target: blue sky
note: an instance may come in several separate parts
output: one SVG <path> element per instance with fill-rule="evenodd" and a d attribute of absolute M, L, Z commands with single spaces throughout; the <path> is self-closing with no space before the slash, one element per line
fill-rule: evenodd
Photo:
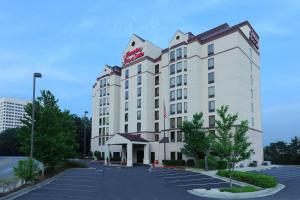
<path fill-rule="evenodd" d="M 226 22 L 233 25 L 248 19 L 260 36 L 261 64 L 262 106 L 264 139 L 264 143 L 280 140 L 288 140 L 293 136 L 300 136 L 300 68 L 299 64 L 300 30 L 300 3 L 296 0 L 274 1 L 206 0 L 208 1 L 194 0 L 187 1 L 165 0 L 137 1 L 63 0 L 28 0 L 24 1 L 10 0 L 0 0 L 0 96 L 6 96 L 27 99 L 31 99 L 32 81 L 32 73 L 36 71 L 42 72 L 44 77 L 38 81 L 38 89 L 49 89 L 56 95 L 62 108 L 68 109 L 81 116 L 85 110 L 91 111 L 91 101 L 92 87 L 104 64 L 120 65 L 122 52 L 126 46 L 133 32 L 163 48 L 167 47 L 168 42 L 177 29 L 197 34 Z"/>

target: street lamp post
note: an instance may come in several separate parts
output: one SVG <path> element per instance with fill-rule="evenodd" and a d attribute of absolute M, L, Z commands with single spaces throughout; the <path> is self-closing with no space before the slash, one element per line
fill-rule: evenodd
<path fill-rule="evenodd" d="M 32 114 L 31 118 L 32 122 L 31 133 L 31 146 L 30 157 L 33 158 L 33 151 L 34 135 L 34 123 L 35 119 L 34 121 L 35 113 L 35 88 L 36 78 L 41 78 L 42 76 L 42 74 L 40 73 L 34 73 L 33 76 L 33 91 L 32 108 Z"/>
<path fill-rule="evenodd" d="M 88 113 L 88 111 L 85 111 L 84 114 L 84 158 L 86 155 L 86 116 Z"/>

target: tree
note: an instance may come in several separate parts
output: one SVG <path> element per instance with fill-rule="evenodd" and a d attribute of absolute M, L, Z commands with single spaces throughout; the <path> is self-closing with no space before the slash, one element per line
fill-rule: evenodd
<path fill-rule="evenodd" d="M 23 160 L 19 160 L 18 164 L 15 168 L 14 166 L 14 173 L 17 177 L 21 179 L 22 183 L 26 183 L 30 181 L 31 182 L 35 181 L 36 177 L 37 177 L 40 175 L 40 171 L 37 162 L 30 158 Z"/>
<path fill-rule="evenodd" d="M 35 126 L 34 149 L 34 157 L 38 160 L 43 162 L 47 166 L 54 166 L 63 161 L 67 158 L 75 156 L 75 125 L 72 117 L 69 111 L 61 111 L 57 104 L 58 100 L 56 100 L 54 95 L 49 91 L 43 90 L 35 103 L 36 110 L 35 111 Z M 28 116 L 23 121 L 24 125 L 21 130 L 22 151 L 28 156 L 30 151 L 31 127 L 31 117 L 32 103 L 30 103 L 24 108 Z"/>
<path fill-rule="evenodd" d="M 238 125 L 234 125 L 238 119 L 238 114 L 231 115 L 227 113 L 229 108 L 228 106 L 221 106 L 221 108 L 216 110 L 220 119 L 216 121 L 216 131 L 217 129 L 216 138 L 214 144 L 214 152 L 219 155 L 221 159 L 225 160 L 228 164 L 228 168 L 230 177 L 230 187 L 232 187 L 232 173 L 236 164 L 237 163 L 246 159 L 250 158 L 251 154 L 253 150 L 249 148 L 251 144 L 248 140 L 246 134 L 248 130 L 248 121 L 243 121 Z"/>
<path fill-rule="evenodd" d="M 91 119 L 85 118 L 81 118 L 78 116 L 74 114 L 72 116 L 75 123 L 76 130 L 75 132 L 76 138 L 75 136 L 75 141 L 77 145 L 76 152 L 83 157 L 84 157 L 84 123 L 86 123 L 86 152 L 88 152 L 90 151 L 91 133 Z"/>
<path fill-rule="evenodd" d="M 181 130 L 185 135 L 185 143 L 183 148 L 181 149 L 182 153 L 186 155 L 194 158 L 196 162 L 196 166 L 200 165 L 199 164 L 199 157 L 203 154 L 205 158 L 205 169 L 208 170 L 208 165 L 207 158 L 209 155 L 211 148 L 212 137 L 211 137 L 209 132 L 206 132 L 203 128 L 203 113 L 201 112 L 202 113 L 197 113 L 193 115 L 193 120 L 189 122 L 188 121 L 184 121 Z"/>
<path fill-rule="evenodd" d="M 18 128 L 11 128 L 13 129 L 8 129 L 4 131 L 0 134 L 0 156 L 21 156 L 23 155 L 20 149 L 20 147 L 21 143 L 19 139 L 20 129 Z"/>

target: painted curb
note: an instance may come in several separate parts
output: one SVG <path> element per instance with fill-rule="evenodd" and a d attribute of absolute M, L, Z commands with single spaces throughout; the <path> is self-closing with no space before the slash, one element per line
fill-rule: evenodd
<path fill-rule="evenodd" d="M 188 192 L 197 196 L 211 198 L 233 199 L 237 199 L 256 198 L 270 196 L 275 194 L 285 188 L 285 185 L 281 184 L 278 184 L 276 187 L 262 190 L 254 192 L 237 193 L 223 192 L 215 192 L 217 193 L 209 192 L 204 189 L 198 189 L 188 190 Z"/>

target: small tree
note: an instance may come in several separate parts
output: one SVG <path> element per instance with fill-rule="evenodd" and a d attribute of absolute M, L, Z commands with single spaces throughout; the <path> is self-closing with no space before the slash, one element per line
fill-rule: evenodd
<path fill-rule="evenodd" d="M 205 169 L 208 170 L 208 167 L 207 158 L 210 152 L 212 139 L 209 132 L 207 133 L 203 128 L 203 114 L 202 112 L 200 113 L 195 113 L 193 116 L 193 120 L 189 122 L 190 121 L 187 121 L 183 122 L 183 127 L 182 125 L 181 131 L 184 132 L 185 136 L 185 143 L 183 148 L 181 149 L 182 153 L 186 155 L 194 158 L 196 162 L 195 163 L 197 167 L 199 164 L 199 156 L 204 154 L 205 156 Z"/>
<path fill-rule="evenodd" d="M 40 171 L 37 162 L 30 158 L 25 160 L 21 160 L 18 162 L 18 166 L 14 167 L 14 172 L 15 176 L 19 177 L 23 183 L 33 182 L 36 178 L 36 177 L 40 175 Z"/>
<path fill-rule="evenodd" d="M 241 161 L 249 158 L 253 150 L 249 148 L 251 144 L 248 140 L 246 134 L 248 130 L 248 121 L 241 121 L 240 125 L 235 125 L 235 123 L 238 119 L 238 114 L 231 115 L 227 113 L 229 108 L 228 106 L 221 106 L 221 108 L 216 110 L 220 119 L 216 121 L 216 129 L 217 131 L 216 135 L 216 139 L 214 143 L 214 147 L 215 153 L 228 163 L 228 167 L 230 178 L 230 187 L 232 187 L 232 173 L 234 170 L 235 164 Z M 236 127 L 234 133 L 233 131 L 234 127 Z"/>
<path fill-rule="evenodd" d="M 94 155 L 98 161 L 99 160 L 101 159 L 101 153 L 99 151 L 95 151 L 94 154 Z"/>

